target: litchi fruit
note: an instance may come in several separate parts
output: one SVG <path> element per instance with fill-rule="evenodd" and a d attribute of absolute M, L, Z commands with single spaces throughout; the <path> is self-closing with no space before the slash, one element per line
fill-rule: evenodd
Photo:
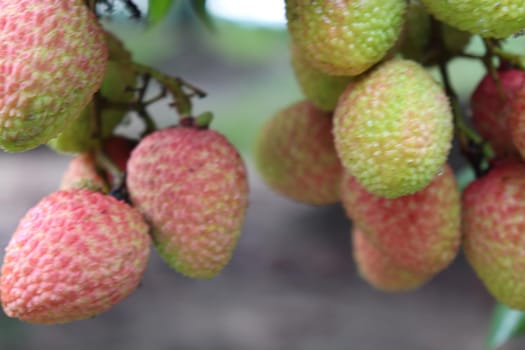
<path fill-rule="evenodd" d="M 485 176 L 474 181 L 466 188 L 463 194 L 463 215 L 464 251 L 469 262 L 479 277 L 493 296 L 499 301 L 515 309 L 525 310 L 525 277 L 523 273 L 525 266 L 525 215 L 525 165 L 517 159 L 507 159 L 497 163 Z"/>
<path fill-rule="evenodd" d="M 436 18 L 450 25 L 458 28 L 462 30 L 481 35 L 482 37 L 502 39 L 516 33 L 525 28 L 525 3 L 521 0 L 508 0 L 504 1 L 484 0 L 456 0 L 452 1 L 434 0 L 422 0 L 429 12 L 433 14 Z"/>
<path fill-rule="evenodd" d="M 0 135 L 0 147 L 8 151 L 23 151 L 45 143 L 65 129 L 70 123 L 78 117 L 100 87 L 106 68 L 108 54 L 103 29 L 94 15 L 81 0 L 57 1 L 53 0 L 0 0 L 0 53 Z"/>
<path fill-rule="evenodd" d="M 170 266 L 187 276 L 199 278 L 210 278 L 220 273 L 229 261 L 240 235 L 248 202 L 248 188 L 247 175 L 244 164 L 238 152 L 227 140 L 224 136 L 213 130 L 188 127 L 175 127 L 154 132 L 143 139 L 133 151 L 127 165 L 127 185 L 132 203 L 145 215 L 146 220 L 152 225 L 152 235 L 158 252 Z"/>
<path fill-rule="evenodd" d="M 393 264 L 408 270 L 426 275 L 435 273 L 442 270 L 450 264 L 457 254 L 460 241 L 460 196 L 451 167 L 445 166 L 441 174 L 436 176 L 429 186 L 414 194 L 392 199 L 382 198 L 369 193 L 359 183 L 355 178 L 347 174 L 342 182 L 341 197 L 346 212 L 356 226 L 360 228 L 369 241 L 381 251 L 389 256 Z"/>
<path fill-rule="evenodd" d="M 321 205 L 339 202 L 339 185 L 342 174 L 342 167 L 335 151 L 332 133 L 332 117 L 331 113 L 321 111 L 308 101 L 300 101 L 280 111 L 271 118 L 262 129 L 256 141 L 254 156 L 259 172 L 267 184 L 276 191 L 294 200 L 315 205 Z"/>
<path fill-rule="evenodd" d="M 368 241 L 365 235 L 360 229 L 354 228 L 352 233 L 353 241 L 353 256 L 357 266 L 360 276 L 374 287 L 380 290 L 391 292 L 401 292 L 416 289 L 429 280 L 433 274 L 417 273 L 409 270 L 403 267 L 398 266 L 391 258 Z"/>
<path fill-rule="evenodd" d="M 32 323 L 48 324 L 63 323 L 90 318 L 107 310 L 125 298 L 136 289 L 146 267 L 149 254 L 150 239 L 148 235 L 148 227 L 139 212 L 125 203 L 103 194 L 86 190 L 71 190 L 52 193 L 43 199 L 22 218 L 6 249 L 0 282 L 2 307 L 7 315 Z"/>
<path fill-rule="evenodd" d="M 448 99 L 442 88 L 421 65 L 409 60 L 393 59 L 382 64 L 354 85 L 352 84 L 342 95 L 335 110 L 333 131 L 337 153 L 344 167 L 371 193 L 388 198 L 393 198 L 417 192 L 428 185 L 446 161 L 451 145 L 453 128 L 452 115 Z"/>
<path fill-rule="evenodd" d="M 311 64 L 327 74 L 336 75 L 353 76 L 362 73 L 385 57 L 390 49 L 396 44 L 403 25 L 406 0 L 371 0 L 367 1 L 355 0 L 336 1 L 306 0 L 286 0 L 286 14 L 288 22 L 288 28 L 293 41 L 298 44 Z"/>

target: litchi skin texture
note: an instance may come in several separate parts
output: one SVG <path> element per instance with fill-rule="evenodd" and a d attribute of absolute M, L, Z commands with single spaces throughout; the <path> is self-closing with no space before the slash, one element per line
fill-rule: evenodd
<path fill-rule="evenodd" d="M 201 278 L 210 278 L 219 274 L 229 261 L 240 235 L 248 202 L 248 185 L 246 169 L 240 155 L 224 136 L 214 130 L 201 130 L 189 127 L 176 127 L 154 132 L 143 139 L 133 151 L 127 165 L 127 185 L 132 203 L 145 215 L 147 221 L 152 225 L 152 234 L 157 250 L 162 258 L 173 268 L 188 277 Z"/>
<path fill-rule="evenodd" d="M 508 125 L 513 143 L 523 158 L 525 159 L 525 78 L 522 77 L 525 75 L 524 71 L 519 71 L 517 79 L 519 79 L 521 84 L 516 90 L 513 96 L 508 100 L 506 105 L 509 109 L 508 116 Z"/>
<path fill-rule="evenodd" d="M 88 152 L 77 156 L 72 159 L 62 177 L 59 187 L 60 190 L 83 189 L 89 189 L 104 192 L 108 192 L 108 186 L 104 179 L 97 170 L 93 154 Z"/>
<path fill-rule="evenodd" d="M 94 116 L 96 108 L 93 102 L 83 109 L 80 117 L 68 125 L 68 127 L 57 136 L 48 142 L 48 146 L 57 152 L 75 154 L 85 152 L 95 148 L 98 141 L 97 137 L 102 139 L 106 139 L 112 136 L 114 130 L 126 115 L 126 110 L 113 107 L 110 104 L 104 105 L 100 113 L 100 123 L 98 133 L 95 127 Z M 109 51 L 109 59 L 105 75 L 100 87 L 100 95 L 109 102 L 128 103 L 132 101 L 135 94 L 131 89 L 136 85 L 137 76 L 132 63 L 131 53 L 126 49 L 121 41 L 110 33 L 106 33 L 107 44 Z"/>
<path fill-rule="evenodd" d="M 389 255 L 393 264 L 417 273 L 427 274 L 433 274 L 446 268 L 456 256 L 459 248 L 461 234 L 460 229 L 460 196 L 451 167 L 445 166 L 442 173 L 436 177 L 426 188 L 414 194 L 392 199 L 387 199 L 370 194 L 351 176 L 346 174 L 342 182 L 341 199 L 347 214 L 356 226 L 360 228 L 370 242 L 384 253 Z"/>
<path fill-rule="evenodd" d="M 339 202 L 339 185 L 342 174 L 342 167 L 335 151 L 332 133 L 332 117 L 331 113 L 321 111 L 311 103 L 305 100 L 293 104 L 276 113 L 262 128 L 256 142 L 254 153 L 257 168 L 262 177 L 269 186 L 277 192 L 291 199 L 308 204 L 317 205 L 324 205 Z"/>
<path fill-rule="evenodd" d="M 318 108 L 327 111 L 334 111 L 340 96 L 352 79 L 351 77 L 335 76 L 327 74 L 317 69 L 311 65 L 297 46 L 292 44 L 291 49 L 291 62 L 294 72 L 296 80 L 305 97 Z"/>
<path fill-rule="evenodd" d="M 22 218 L 6 249 L 1 278 L 1 303 L 6 314 L 30 323 L 45 324 L 63 323 L 90 318 L 105 311 L 129 295 L 139 284 L 148 260 L 150 240 L 147 226 L 139 212 L 128 205 L 109 196 L 85 190 L 56 191 L 43 199 Z"/>
<path fill-rule="evenodd" d="M 458 28 L 462 30 L 483 36 L 481 37 L 502 39 L 516 33 L 525 28 L 525 3 L 521 0 L 504 0 L 500 1 L 488 0 L 422 0 L 430 13 L 440 20 L 450 25 Z"/>
<path fill-rule="evenodd" d="M 360 229 L 354 228 L 352 233 L 353 249 L 353 256 L 357 266 L 360 276 L 375 288 L 387 292 L 402 292 L 417 289 L 431 278 L 432 274 L 417 273 L 396 265 L 391 258 L 368 241 L 366 237 Z"/>
<path fill-rule="evenodd" d="M 498 77 L 501 88 L 501 92 L 491 74 L 487 74 L 478 85 L 471 98 L 472 122 L 481 136 L 489 143 L 496 154 L 500 156 L 516 153 L 517 149 L 513 142 L 512 134 L 519 133 L 520 128 L 518 120 L 519 113 L 513 113 L 512 102 L 519 97 L 519 91 L 524 90 L 523 97 L 525 100 L 525 71 L 516 69 L 498 71 Z"/>
<path fill-rule="evenodd" d="M 515 309 L 525 310 L 525 276 L 523 272 L 525 268 L 525 216 L 525 166 L 520 160 L 514 159 L 499 162 L 485 176 L 474 181 L 465 189 L 462 200 L 463 208 L 463 228 L 464 238 L 463 243 L 464 251 L 468 261 L 491 294 L 499 301 Z"/>
<path fill-rule="evenodd" d="M 341 96 L 334 114 L 334 124 L 333 131 L 337 153 L 344 167 L 370 192 L 376 195 L 388 198 L 394 198 L 417 192 L 428 185 L 446 161 L 451 145 L 453 128 L 452 115 L 448 100 L 442 88 L 421 65 L 409 60 L 393 59 L 382 64 L 354 85 L 350 86 Z"/>
<path fill-rule="evenodd" d="M 105 72 L 108 54 L 103 31 L 94 14 L 79 0 L 58 1 L 54 0 L 0 0 L 0 53 L 0 143 L 0 147 L 8 151 L 23 151 L 45 143 L 62 131 L 71 122 L 77 118 L 100 86 Z"/>
<path fill-rule="evenodd" d="M 355 0 L 332 1 L 310 0 L 286 0 L 286 14 L 288 22 L 288 29 L 293 41 L 297 43 L 305 53 L 312 65 L 328 74 L 335 75 L 354 76 L 362 73 L 385 57 L 388 52 L 396 43 L 401 31 L 406 7 L 406 2 L 402 0 L 371 0 L 367 1 Z"/>

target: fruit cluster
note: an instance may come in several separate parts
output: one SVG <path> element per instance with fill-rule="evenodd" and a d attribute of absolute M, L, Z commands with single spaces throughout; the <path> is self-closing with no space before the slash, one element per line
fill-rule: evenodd
<path fill-rule="evenodd" d="M 286 12 L 291 43 L 291 62 L 299 85 L 306 98 L 277 112 L 262 129 L 255 147 L 256 164 L 263 178 L 272 189 L 294 200 L 315 205 L 341 202 L 353 224 L 353 255 L 361 276 L 376 288 L 388 291 L 405 291 L 419 287 L 448 266 L 456 256 L 461 245 L 472 267 L 491 293 L 500 301 L 515 308 L 525 309 L 525 115 L 525 58 L 503 50 L 503 41 L 525 29 L 525 2 L 513 0 L 504 2 L 483 0 L 448 1 L 435 0 L 407 1 L 403 0 L 335 1 L 286 0 Z M 477 60 L 486 66 L 487 73 L 472 95 L 470 104 L 472 128 L 465 119 L 448 73 L 448 63 L 456 57 Z M 467 159 L 474 168 L 477 178 L 461 193 L 452 170 L 447 161 L 454 135 Z M 466 52 L 467 43 L 474 37 L 480 38 L 486 49 L 485 55 L 477 56 Z M 428 70 L 436 68 L 440 75 L 440 82 Z"/>
<path fill-rule="evenodd" d="M 24 151 L 46 143 L 54 150 L 75 155 L 62 179 L 59 190 L 46 196 L 22 218 L 7 247 L 1 271 L 0 288 L 2 307 L 8 316 L 34 323 L 61 323 L 89 318 L 107 310 L 136 290 L 146 269 L 152 241 L 159 255 L 174 269 L 191 278 L 212 278 L 228 264 L 240 234 L 248 202 L 248 186 L 245 166 L 238 152 L 223 135 L 208 128 L 210 113 L 192 117 L 191 96 L 204 96 L 201 91 L 178 78 L 169 77 L 153 69 L 133 62 L 130 54 L 116 37 L 104 31 L 94 13 L 94 1 L 88 6 L 81 0 L 0 0 L 0 147 L 7 151 Z M 158 130 L 146 107 L 167 95 L 171 95 L 180 118 L 178 125 Z M 130 139 L 116 135 L 115 128 L 123 123 L 124 116 L 132 110 L 146 125 L 139 139 Z M 162 90 L 156 97 L 146 100 L 146 90 L 152 77 L 160 83 Z"/>

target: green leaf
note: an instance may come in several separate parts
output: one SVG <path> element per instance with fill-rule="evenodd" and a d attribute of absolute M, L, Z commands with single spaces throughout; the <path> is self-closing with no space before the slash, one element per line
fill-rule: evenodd
<path fill-rule="evenodd" d="M 209 30 L 214 30 L 214 26 L 213 21 L 207 10 L 206 5 L 206 0 L 189 0 L 193 10 L 197 16 L 204 24 Z"/>
<path fill-rule="evenodd" d="M 148 4 L 148 19 L 151 25 L 154 25 L 160 22 L 169 12 L 175 0 L 149 0 Z"/>
<path fill-rule="evenodd" d="M 510 339 L 525 332 L 525 312 L 512 309 L 500 303 L 495 306 L 492 316 L 488 336 L 486 340 L 485 349 L 490 350 L 495 349 L 502 345 Z"/>

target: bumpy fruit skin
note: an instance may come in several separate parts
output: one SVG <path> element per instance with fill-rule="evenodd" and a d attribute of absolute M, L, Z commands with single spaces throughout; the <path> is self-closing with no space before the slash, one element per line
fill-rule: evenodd
<path fill-rule="evenodd" d="M 134 97 L 134 93 L 130 88 L 134 87 L 136 83 L 136 73 L 133 66 L 131 53 L 126 49 L 121 41 L 110 33 L 106 33 L 106 38 L 109 51 L 109 59 L 105 75 L 100 88 L 100 93 L 102 97 L 112 102 L 119 102 L 124 103 L 131 102 Z M 82 112 L 81 116 L 70 124 L 66 129 L 55 138 L 51 140 L 48 144 L 52 149 L 58 152 L 76 154 L 88 151 L 95 147 L 97 140 L 94 133 L 95 127 L 93 120 L 94 108 L 94 103 L 90 103 Z M 126 114 L 126 110 L 104 106 L 100 116 L 100 138 L 105 139 L 111 136 L 115 128 L 122 120 Z"/>
<path fill-rule="evenodd" d="M 429 12 L 433 14 L 436 18 L 450 25 L 469 32 L 480 35 L 487 38 L 505 38 L 525 28 L 525 3 L 521 0 L 505 0 L 501 1 L 487 0 L 422 0 Z"/>
<path fill-rule="evenodd" d="M 353 249 L 353 256 L 357 266 L 360 276 L 375 288 L 383 291 L 392 292 L 402 292 L 416 289 L 429 280 L 433 276 L 430 274 L 418 273 L 399 266 L 395 264 L 390 257 L 369 242 L 363 232 L 359 228 L 354 228 L 352 233 Z"/>
<path fill-rule="evenodd" d="M 436 177 L 426 188 L 414 194 L 392 199 L 381 198 L 368 193 L 353 176 L 346 174 L 342 182 L 341 199 L 347 214 L 375 246 L 390 257 L 393 264 L 411 271 L 424 274 L 432 274 L 442 270 L 450 264 L 457 254 L 460 241 L 460 196 L 451 167 L 445 166 L 442 173 Z"/>
<path fill-rule="evenodd" d="M 431 65 L 439 63 L 435 59 L 429 56 L 429 52 L 432 45 L 431 29 L 431 18 L 422 3 L 418 1 L 411 1 L 408 5 L 400 48 L 400 52 L 404 58 L 414 60 L 426 65 Z M 469 42 L 471 38 L 471 34 L 445 24 L 441 25 L 441 34 L 445 48 L 449 54 L 457 54 L 461 52 Z"/>
<path fill-rule="evenodd" d="M 464 251 L 469 262 L 492 295 L 501 302 L 513 308 L 525 310 L 525 276 L 523 272 L 525 268 L 525 217 L 525 166 L 520 160 L 507 160 L 496 164 L 494 168 L 485 176 L 472 182 L 464 191 L 462 200 L 463 208 Z"/>
<path fill-rule="evenodd" d="M 297 46 L 292 44 L 291 51 L 291 63 L 294 70 L 295 76 L 301 90 L 306 98 L 317 107 L 325 111 L 334 111 L 340 96 L 352 79 L 351 77 L 345 77 L 329 75 L 313 67 L 306 59 L 301 51 Z"/>
<path fill-rule="evenodd" d="M 518 96 L 519 91 L 525 87 L 525 72 L 515 69 L 501 70 L 498 74 L 501 90 L 498 89 L 498 86 L 491 74 L 486 74 L 477 87 L 471 97 L 472 122 L 482 137 L 489 142 L 496 154 L 502 156 L 508 154 L 516 153 L 516 148 L 512 140 L 511 133 L 514 128 L 518 128 L 515 124 L 512 129 L 509 125 L 512 113 L 512 101 Z"/>
<path fill-rule="evenodd" d="M 0 0 L 0 63 L 0 147 L 8 151 L 23 151 L 45 143 L 66 128 L 68 124 L 77 118 L 99 88 L 105 73 L 108 55 L 103 30 L 94 15 L 81 0 L 56 1 L 52 0 Z"/>
<path fill-rule="evenodd" d="M 60 190 L 81 189 L 88 189 L 103 192 L 107 192 L 109 187 L 97 170 L 93 154 L 89 153 L 85 153 L 77 156 L 71 160 L 62 178 L 59 188 Z"/>
<path fill-rule="evenodd" d="M 157 250 L 170 266 L 185 275 L 197 278 L 210 278 L 220 273 L 229 261 L 240 234 L 248 202 L 248 188 L 247 175 L 243 161 L 234 146 L 230 144 L 224 136 L 213 130 L 201 130 L 188 127 L 179 127 L 161 130 L 151 134 L 142 140 L 132 153 L 127 166 L 128 171 L 127 184 L 131 200 L 152 226 L 152 233 Z"/>
<path fill-rule="evenodd" d="M 1 303 L 6 314 L 28 322 L 44 324 L 63 323 L 90 318 L 107 310 L 133 292 L 138 285 L 148 262 L 150 240 L 147 226 L 139 212 L 123 202 L 102 194 L 85 190 L 71 190 L 52 193 L 42 200 L 23 217 L 8 245 L 2 267 L 1 286 Z"/>
<path fill-rule="evenodd" d="M 417 192 L 427 186 L 445 162 L 450 149 L 453 128 L 451 111 L 448 100 L 443 90 L 421 66 L 414 61 L 395 59 L 382 64 L 356 84 L 348 88 L 340 98 L 334 117 L 334 127 L 335 147 L 343 165 L 370 193 L 389 198 L 393 198 Z"/>
<path fill-rule="evenodd" d="M 367 1 L 355 0 L 331 1 L 311 0 L 286 0 L 286 14 L 288 21 L 288 28 L 294 42 L 298 44 L 313 65 L 328 74 L 353 76 L 363 72 L 382 59 L 395 44 L 401 32 L 406 2 L 402 0 L 371 0 Z"/>
<path fill-rule="evenodd" d="M 519 77 L 517 77 L 521 84 L 516 90 L 514 95 L 508 101 L 507 107 L 509 108 L 508 123 L 513 143 L 523 158 L 525 159 L 525 78 L 523 78 L 524 72 L 519 70 Z"/>
<path fill-rule="evenodd" d="M 262 129 L 257 139 L 254 154 L 257 167 L 265 182 L 274 190 L 294 200 L 315 205 L 321 205 L 339 202 L 339 185 L 342 174 L 342 167 L 335 151 L 332 134 L 332 114 L 317 109 L 313 104 L 305 100 L 294 104 L 280 111 L 271 118 Z"/>

